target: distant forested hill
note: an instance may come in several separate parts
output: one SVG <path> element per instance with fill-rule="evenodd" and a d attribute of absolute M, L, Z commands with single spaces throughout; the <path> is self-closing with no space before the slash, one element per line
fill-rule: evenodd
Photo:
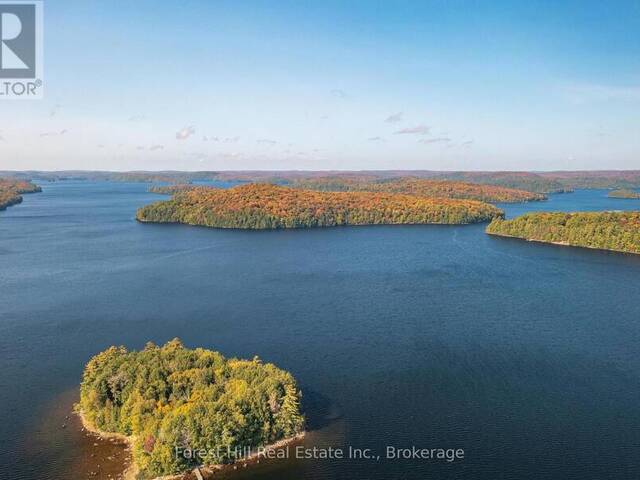
<path fill-rule="evenodd" d="M 573 189 L 553 178 L 547 178 L 535 173 L 527 172 L 454 172 L 438 175 L 438 178 L 482 184 L 499 186 L 544 194 L 569 192 Z"/>
<path fill-rule="evenodd" d="M 603 170 L 601 171 L 567 171 L 549 172 L 539 173 L 543 177 L 557 181 L 570 188 L 575 189 L 629 189 L 640 188 L 640 171 L 636 170 L 610 170 L 612 171 Z"/>
<path fill-rule="evenodd" d="M 192 172 L 182 171 L 129 171 L 125 172 L 103 171 L 65 170 L 63 171 L 0 171 L 0 177 L 20 179 L 30 179 L 53 182 L 69 180 L 82 181 L 102 181 L 125 182 L 139 182 L 143 183 L 152 182 L 181 183 L 188 183 L 194 181 L 200 181 L 215 180 L 220 172 L 208 171 L 196 171 Z"/>
<path fill-rule="evenodd" d="M 69 170 L 71 171 L 0 171 L 0 177 L 5 177 L 51 181 L 68 180 L 143 182 L 187 183 L 199 181 L 230 180 L 249 182 L 281 184 L 330 176 L 363 181 L 375 181 L 408 177 L 455 181 L 512 188 L 541 194 L 568 192 L 578 189 L 640 188 L 640 170 L 562 171 L 533 172 L 521 171 L 443 171 L 421 170 L 309 171 L 300 170 L 274 171 L 267 170 L 259 171 L 132 171 L 125 172 Z"/>
<path fill-rule="evenodd" d="M 403 177 L 387 179 L 367 180 L 356 178 L 346 178 L 333 176 L 293 180 L 289 185 L 295 188 L 323 191 L 362 191 L 399 193 L 432 197 L 466 199 L 488 202 L 497 202 L 514 203 L 530 201 L 538 201 L 547 199 L 544 195 L 516 189 L 491 185 L 486 185 L 455 181 L 427 179 L 412 177 Z"/>

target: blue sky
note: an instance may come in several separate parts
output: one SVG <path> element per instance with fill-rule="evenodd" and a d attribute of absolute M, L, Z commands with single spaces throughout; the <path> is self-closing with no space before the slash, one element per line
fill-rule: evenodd
<path fill-rule="evenodd" d="M 604 2 L 308 1 L 268 1 L 98 2 L 45 0 L 45 99 L 40 101 L 3 101 L 0 105 L 0 169 L 170 169 L 193 170 L 255 169 L 370 169 L 525 170 L 640 168 L 640 2 Z"/>

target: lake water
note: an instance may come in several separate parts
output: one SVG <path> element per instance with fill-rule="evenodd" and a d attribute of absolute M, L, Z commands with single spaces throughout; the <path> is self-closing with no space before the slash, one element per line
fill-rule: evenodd
<path fill-rule="evenodd" d="M 147 184 L 62 182 L 43 185 L 43 193 L 25 196 L 24 203 L 0 213 L 0 479 L 69 479 L 76 446 L 64 436 L 45 429 L 54 410 L 78 384 L 84 363 L 94 354 L 115 343 L 141 349 L 149 339 L 159 344 L 179 335 L 187 346 L 212 348 L 231 356 L 262 358 L 294 373 L 303 390 L 310 429 L 305 445 L 369 448 L 384 458 L 386 446 L 465 449 L 465 458 L 452 463 L 424 460 L 289 460 L 254 467 L 233 476 L 256 479 L 599 479 L 640 479 L 640 257 L 636 256 L 538 244 L 484 235 L 484 226 L 381 226 L 289 231 L 226 231 L 175 225 L 138 224 L 134 219 L 136 207 L 164 197 L 146 192 Z M 504 206 L 510 216 L 531 210 L 567 210 L 640 209 L 640 201 L 607 199 L 605 191 L 582 191 L 556 196 L 545 202 Z"/>

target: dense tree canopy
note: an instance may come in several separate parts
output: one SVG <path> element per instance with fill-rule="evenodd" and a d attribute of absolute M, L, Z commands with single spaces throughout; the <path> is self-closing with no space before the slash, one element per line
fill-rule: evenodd
<path fill-rule="evenodd" d="M 149 188 L 149 192 L 154 193 L 161 194 L 172 195 L 176 193 L 181 192 L 195 188 L 197 187 L 192 184 L 176 184 L 172 185 L 154 185 Z"/>
<path fill-rule="evenodd" d="M 640 199 L 640 193 L 633 190 L 627 189 L 616 189 L 618 190 L 613 190 L 608 193 L 608 197 L 612 198 L 631 199 Z"/>
<path fill-rule="evenodd" d="M 553 212 L 551 213 L 539 212 L 526 214 L 511 220 L 497 219 L 493 220 L 486 230 L 489 234 L 514 237 L 544 242 L 633 253 L 640 254 L 640 212 L 590 212 L 568 213 Z"/>
<path fill-rule="evenodd" d="M 295 189 L 267 184 L 249 184 L 225 190 L 205 187 L 197 187 L 175 194 L 171 200 L 154 203 L 138 210 L 137 219 L 144 222 L 170 222 L 224 228 L 264 229 L 313 227 L 347 225 L 390 224 L 460 224 L 487 221 L 502 215 L 502 211 L 491 205 L 477 201 L 420 197 L 411 195 L 363 192 L 318 192 Z"/>
<path fill-rule="evenodd" d="M 0 178 L 0 210 L 3 210 L 10 206 L 22 202 L 22 198 L 21 194 L 38 192 L 42 191 L 40 187 L 28 181 L 13 179 L 8 179 Z"/>
<path fill-rule="evenodd" d="M 403 177 L 384 179 L 364 176 L 337 176 L 313 177 L 289 180 L 274 180 L 265 183 L 280 184 L 298 189 L 329 192 L 367 192 L 398 193 L 428 197 L 465 199 L 496 203 L 501 202 L 510 203 L 545 200 L 547 198 L 542 194 L 529 192 L 522 190 L 503 187 L 444 180 L 425 179 L 413 177 Z M 163 186 L 153 186 L 148 190 L 153 193 L 172 194 L 196 188 L 193 184 L 176 184 Z"/>
<path fill-rule="evenodd" d="M 332 176 L 326 177 L 303 179 L 298 179 L 291 182 L 291 187 L 322 191 L 363 191 L 397 193 L 443 198 L 452 198 L 476 200 L 486 202 L 514 202 L 537 201 L 547 199 L 544 195 L 516 189 L 498 186 L 477 184 L 457 181 L 427 179 L 411 177 L 403 177 L 388 179 L 364 180 L 345 177 Z"/>
<path fill-rule="evenodd" d="M 557 179 L 552 177 L 547 177 L 531 172 L 452 172 L 448 173 L 438 174 L 438 178 L 463 181 L 480 184 L 485 184 L 517 189 L 545 194 L 550 193 L 559 193 L 572 191 L 572 187 L 565 185 Z"/>
<path fill-rule="evenodd" d="M 112 347 L 98 354 L 89 361 L 84 370 L 79 407 L 86 421 L 99 430 L 131 436 L 133 444 L 133 457 L 144 478 L 184 471 L 201 464 L 210 465 L 234 461 L 236 449 L 240 452 L 245 448 L 263 446 L 299 433 L 303 428 L 304 419 L 299 408 L 300 393 L 291 374 L 272 365 L 263 363 L 257 357 L 252 360 L 227 359 L 217 352 L 203 349 L 186 349 L 177 338 L 161 347 L 149 344 L 141 351 L 128 351 L 123 347 Z M 186 458 L 178 453 L 184 449 L 206 449 L 205 457 Z"/>
<path fill-rule="evenodd" d="M 633 188 L 640 188 L 640 171 L 636 170 L 612 170 L 608 171 L 575 171 L 553 172 L 546 172 L 539 174 L 546 178 L 555 180 L 570 188 L 577 189 L 586 189 Z"/>
<path fill-rule="evenodd" d="M 583 189 L 640 188 L 640 170 L 615 171 L 556 171 L 546 172 L 498 171 L 492 172 L 464 171 L 453 172 L 421 170 L 336 171 L 329 173 L 325 171 L 203 171 L 196 172 L 174 171 L 132 171 L 128 172 L 86 171 L 79 170 L 58 172 L 42 171 L 0 171 L 0 177 L 27 179 L 35 178 L 50 181 L 57 181 L 66 179 L 100 181 L 189 183 L 197 181 L 227 180 L 284 184 L 300 180 L 316 179 L 330 175 L 336 177 L 364 181 L 388 180 L 401 177 L 410 177 L 441 180 L 448 180 L 500 186 L 545 194 Z"/>

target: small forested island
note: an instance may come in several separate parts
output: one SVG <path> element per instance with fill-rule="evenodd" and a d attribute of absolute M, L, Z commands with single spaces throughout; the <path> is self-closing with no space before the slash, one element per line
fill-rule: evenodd
<path fill-rule="evenodd" d="M 42 191 L 40 187 L 28 181 L 6 178 L 0 178 L 0 210 L 4 210 L 8 207 L 23 202 L 22 194 L 40 192 Z"/>
<path fill-rule="evenodd" d="M 527 213 L 514 219 L 495 218 L 488 226 L 486 232 L 492 235 L 520 238 L 533 241 L 580 247 L 599 249 L 630 253 L 640 254 L 640 212 L 584 212 L 572 213 L 550 212 Z"/>
<path fill-rule="evenodd" d="M 291 374 L 257 358 L 250 360 L 229 359 L 212 350 L 185 348 L 178 338 L 161 347 L 150 343 L 141 351 L 129 351 L 123 347 L 111 347 L 92 358 L 85 367 L 80 392 L 80 402 L 76 407 L 87 429 L 106 436 L 121 435 L 126 437 L 132 446 L 133 476 L 144 479 L 184 472 L 200 466 L 213 466 L 233 462 L 247 451 L 301 436 L 304 426 L 304 418 L 300 410 L 300 392 Z M 179 452 L 193 452 L 205 450 L 198 455 L 183 455 Z"/>
<path fill-rule="evenodd" d="M 608 193 L 608 197 L 612 198 L 627 199 L 640 199 L 640 193 L 633 190 L 627 189 L 616 189 L 618 190 L 613 190 Z"/>
<path fill-rule="evenodd" d="M 195 185 L 189 184 L 174 184 L 170 185 L 154 185 L 148 188 L 149 193 L 154 193 L 168 195 L 172 195 L 176 193 L 195 188 Z"/>
<path fill-rule="evenodd" d="M 158 202 L 138 209 L 136 217 L 140 222 L 180 223 L 220 228 L 259 229 L 322 227 L 346 225 L 401 224 L 463 224 L 487 221 L 503 215 L 502 210 L 483 202 L 469 200 L 434 198 L 391 193 L 355 192 L 317 192 L 266 184 L 248 184 L 226 189 L 220 189 L 208 187 L 197 187 L 176 193 L 170 200 Z"/>
<path fill-rule="evenodd" d="M 411 177 L 403 177 L 387 179 L 361 180 L 363 179 L 334 176 L 316 178 L 298 179 L 291 182 L 290 186 L 303 189 L 322 191 L 361 191 L 399 193 L 432 197 L 476 200 L 486 202 L 496 202 L 513 203 L 546 200 L 546 195 L 517 189 L 491 185 L 487 185 L 456 181 L 427 179 Z"/>

